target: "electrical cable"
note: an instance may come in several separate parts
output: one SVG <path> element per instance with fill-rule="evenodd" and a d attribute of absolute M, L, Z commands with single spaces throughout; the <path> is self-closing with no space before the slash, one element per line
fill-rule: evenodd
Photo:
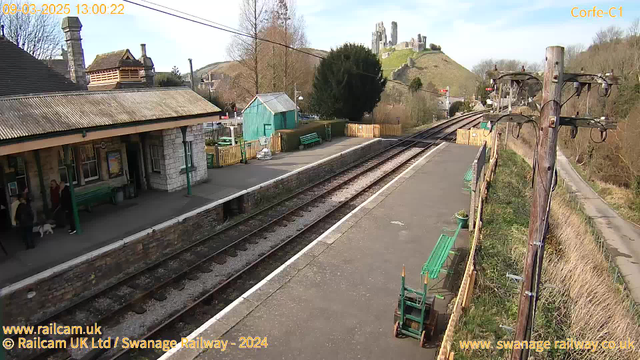
<path fill-rule="evenodd" d="M 284 47 L 297 52 L 323 60 L 327 60 L 325 57 L 284 44 L 279 42 L 245 33 L 241 31 L 225 25 L 200 17 L 149 1 L 143 0 L 139 0 L 171 11 L 162 10 L 129 0 L 121 0 L 124 2 L 139 6 L 140 7 L 184 20 L 215 29 L 231 33 L 238 36 L 245 37 Z M 371 76 L 377 79 L 380 76 L 355 69 L 350 69 L 351 71 L 368 76 Z M 417 90 L 424 92 L 441 96 L 440 92 L 423 89 Z M 387 79 L 387 82 L 395 83 L 408 87 L 410 86 L 400 81 Z M 186 16 L 193 17 L 193 19 L 169 12 L 173 11 Z M 202 22 L 204 21 L 209 23 Z"/>

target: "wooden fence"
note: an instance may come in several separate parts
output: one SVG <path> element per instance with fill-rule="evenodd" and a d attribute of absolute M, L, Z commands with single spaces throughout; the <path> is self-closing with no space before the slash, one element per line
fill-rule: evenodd
<path fill-rule="evenodd" d="M 462 310 L 467 307 L 470 303 L 476 277 L 475 260 L 478 244 L 481 242 L 482 216 L 483 205 L 486 199 L 487 193 L 487 188 L 495 173 L 498 154 L 495 148 L 492 148 L 491 158 L 488 170 L 483 180 L 479 195 L 475 225 L 471 246 L 462 282 L 460 286 L 441 346 L 438 355 L 438 360 L 454 360 L 454 354 L 451 350 L 453 340 L 454 332 L 462 314 Z"/>
<path fill-rule="evenodd" d="M 241 145 L 237 144 L 238 145 L 218 147 L 217 145 L 213 146 L 205 146 L 205 153 L 213 155 L 213 167 L 219 167 L 233 165 L 241 162 L 242 158 L 241 149 Z M 247 158 L 250 159 L 256 158 L 257 154 L 263 147 L 258 140 L 244 142 Z M 280 134 L 274 135 L 270 137 L 269 149 L 273 154 L 281 152 L 281 138 Z"/>
<path fill-rule="evenodd" d="M 456 136 L 456 144 L 463 144 L 468 145 L 481 146 L 485 142 L 487 142 L 487 146 L 491 147 L 492 141 L 491 135 L 493 134 L 489 130 L 476 128 L 469 129 L 458 129 Z"/>
<path fill-rule="evenodd" d="M 383 136 L 400 136 L 402 133 L 402 129 L 400 124 L 368 124 L 347 123 L 345 126 L 345 135 L 351 137 L 376 138 Z"/>

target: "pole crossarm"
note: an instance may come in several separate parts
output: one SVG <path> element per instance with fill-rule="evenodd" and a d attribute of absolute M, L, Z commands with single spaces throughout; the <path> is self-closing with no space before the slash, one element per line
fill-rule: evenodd
<path fill-rule="evenodd" d="M 537 74 L 532 72 L 521 72 L 523 71 L 515 72 L 500 72 L 492 71 L 489 76 L 491 80 L 498 81 L 526 81 L 531 80 L 542 81 Z"/>
<path fill-rule="evenodd" d="M 617 129 L 617 122 L 604 118 L 573 117 L 568 117 L 560 116 L 560 125 L 563 126 L 584 127 L 587 128 L 612 129 Z"/>
<path fill-rule="evenodd" d="M 604 118 L 576 117 L 570 117 L 560 116 L 560 126 L 584 127 L 587 128 L 610 129 L 617 129 L 617 122 Z M 532 120 L 538 123 L 539 121 L 539 116 L 527 116 L 515 113 L 509 113 L 505 114 L 483 114 L 483 121 L 490 121 L 493 123 L 498 122 L 506 122 L 522 124 Z"/>
<path fill-rule="evenodd" d="M 584 84 L 603 84 L 605 83 L 609 85 L 619 85 L 619 78 L 609 73 L 605 74 L 597 74 L 575 73 L 563 73 L 563 80 L 565 83 L 570 82 L 578 82 Z"/>

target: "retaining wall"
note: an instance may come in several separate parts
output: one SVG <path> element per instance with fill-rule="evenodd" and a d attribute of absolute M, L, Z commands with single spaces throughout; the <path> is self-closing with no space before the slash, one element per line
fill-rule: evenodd
<path fill-rule="evenodd" d="M 54 313 L 98 292 L 144 268 L 212 234 L 225 218 L 248 213 L 328 176 L 332 175 L 371 154 L 391 145 L 394 142 L 375 139 L 366 143 L 293 171 L 267 182 L 204 206 L 104 247 L 8 286 L 0 290 L 3 324 L 10 325 L 32 324 L 44 319 Z"/>

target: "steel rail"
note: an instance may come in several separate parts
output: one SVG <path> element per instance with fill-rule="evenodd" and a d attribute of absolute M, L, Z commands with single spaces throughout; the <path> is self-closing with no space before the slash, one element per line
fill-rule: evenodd
<path fill-rule="evenodd" d="M 272 254 L 283 246 L 304 233 L 319 222 L 324 220 L 330 215 L 347 204 L 355 198 L 360 195 L 386 178 L 403 166 L 407 165 L 413 161 L 427 150 L 434 146 L 435 143 L 429 144 L 413 155 L 388 171 L 380 175 L 367 186 L 340 203 L 325 214 L 319 217 L 303 227 L 302 229 L 289 237 L 252 262 L 246 267 L 216 286 L 215 288 L 200 297 L 200 299 L 193 302 L 188 306 L 149 331 L 143 336 L 138 339 L 143 341 L 171 323 L 176 319 L 193 308 L 238 277 Z M 132 349 L 123 349 L 114 355 L 109 357 L 109 360 L 116 359 Z M 449 136 L 462 126 L 448 132 L 436 139 L 436 142 L 442 140 Z M 467 125 L 478 121 L 481 117 L 471 118 L 466 124 Z M 84 358 L 82 360 L 96 359 L 99 355 L 94 354 L 90 357 Z M 103 353 L 108 351 L 108 349 L 100 349 L 99 353 Z M 297 209 L 287 213 L 288 214 L 297 211 Z M 300 207 L 310 204 L 306 203 Z M 328 194 L 324 193 L 320 196 Z"/>
<path fill-rule="evenodd" d="M 399 139 L 396 144 L 381 150 L 334 174 L 328 176 L 274 203 L 262 208 L 251 214 L 221 228 L 212 234 L 171 254 L 166 257 L 155 262 L 98 292 L 83 298 L 71 305 L 49 316 L 37 324 L 45 324 L 78 306 L 97 297 L 119 286 L 126 286 L 126 283 L 139 276 L 187 253 L 208 240 L 251 220 L 271 209 L 282 204 L 286 201 L 305 193 L 314 188 L 360 166 L 361 166 L 383 154 L 406 143 L 410 144 L 400 148 L 398 152 L 383 158 L 335 185 L 319 193 L 303 203 L 247 233 L 227 244 L 206 257 L 199 259 L 193 264 L 181 270 L 162 281 L 155 283 L 150 289 L 140 292 L 127 301 L 109 312 L 98 317 L 95 322 L 101 322 L 153 293 L 158 291 L 168 284 L 180 279 L 204 263 L 223 253 L 242 241 L 288 216 L 306 206 L 320 197 L 325 196 L 342 187 L 354 179 L 365 174 L 375 167 L 396 157 L 416 144 L 410 140 L 417 138 L 422 138 L 431 136 L 446 128 L 475 116 L 482 112 L 475 112 L 450 119 L 418 133 Z M 46 356 L 52 351 L 46 351 L 42 353 L 38 353 L 28 357 L 26 359 Z M 446 138 L 450 133 L 438 139 Z M 477 121 L 477 118 L 467 123 Z"/>

